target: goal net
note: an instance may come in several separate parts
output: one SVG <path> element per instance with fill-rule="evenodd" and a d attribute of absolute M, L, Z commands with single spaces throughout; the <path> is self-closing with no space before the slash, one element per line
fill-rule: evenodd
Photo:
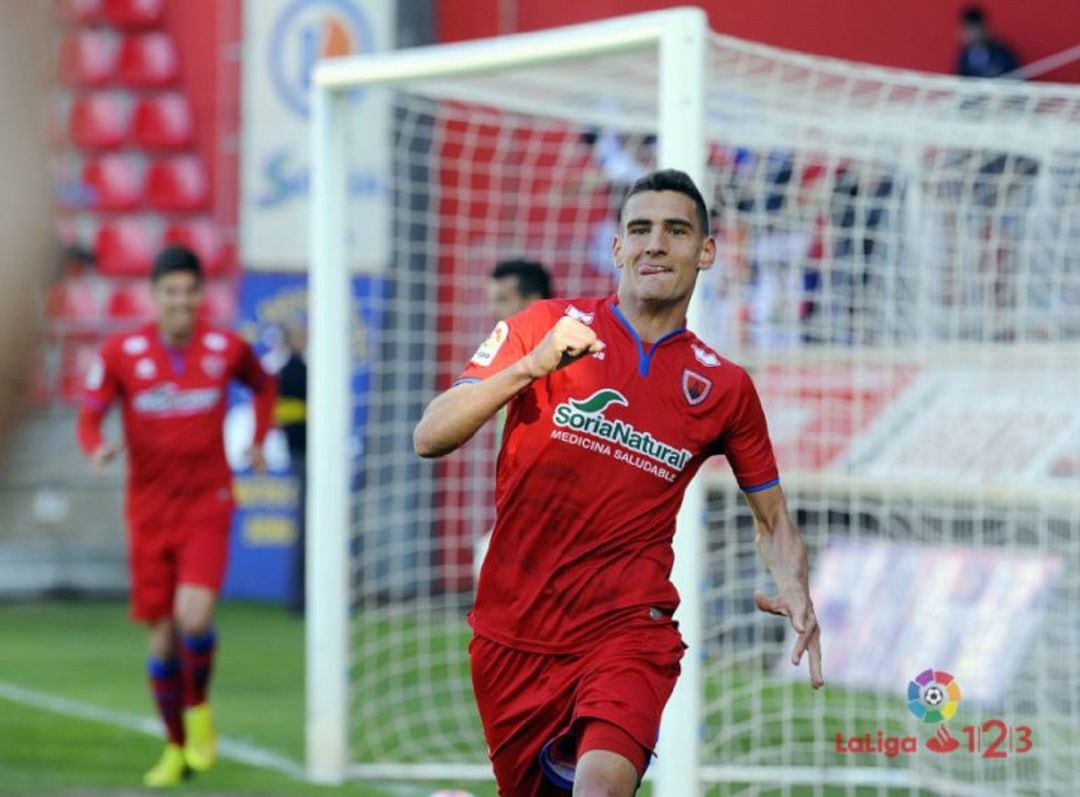
<path fill-rule="evenodd" d="M 684 568 L 692 554 L 680 612 L 699 617 L 690 712 L 666 713 L 663 734 L 678 726 L 693 754 L 662 746 L 655 794 L 685 797 L 666 777 L 664 762 L 690 760 L 701 794 L 1080 794 L 1080 379 L 1080 90 L 1063 86 L 959 80 L 807 56 L 710 34 L 699 69 L 705 118 L 695 173 L 712 208 L 719 259 L 700 279 L 690 326 L 718 350 L 751 370 L 765 406 L 789 504 L 810 548 L 812 589 L 823 629 L 826 690 L 812 692 L 805 669 L 787 664 L 793 639 L 783 620 L 755 611 L 753 592 L 773 588 L 756 554 L 750 514 L 722 460 L 705 467 L 679 525 Z M 312 477 L 309 663 L 309 763 L 317 777 L 423 778 L 449 784 L 490 777 L 466 662 L 475 544 L 493 523 L 494 423 L 445 460 L 424 463 L 411 452 L 411 432 L 426 403 L 455 377 L 494 323 L 485 299 L 489 274 L 499 260 L 522 256 L 547 265 L 559 296 L 610 294 L 618 280 L 609 255 L 621 193 L 644 171 L 674 163 L 669 95 L 692 75 L 672 74 L 661 47 L 664 13 L 530 36 L 333 62 L 319 72 L 321 125 L 316 127 Z M 389 261 L 360 275 L 378 309 L 347 332 L 345 265 L 363 263 L 372 216 L 346 190 L 347 152 L 366 119 L 351 110 L 347 90 L 386 91 L 392 137 L 387 175 Z M 346 356 L 362 357 L 362 384 L 345 382 Z"/>

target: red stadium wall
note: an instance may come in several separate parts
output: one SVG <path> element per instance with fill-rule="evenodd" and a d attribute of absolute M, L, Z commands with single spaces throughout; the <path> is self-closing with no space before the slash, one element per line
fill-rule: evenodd
<path fill-rule="evenodd" d="M 713 29 L 730 35 L 805 52 L 896 67 L 947 73 L 952 71 L 957 45 L 957 16 L 971 0 L 909 0 L 900 4 L 891 0 L 756 0 L 750 2 L 705 0 L 696 4 L 707 10 Z M 447 42 L 584 22 L 612 16 L 688 4 L 652 0 L 439 0 L 437 11 L 438 41 Z M 987 12 L 994 31 L 1015 49 L 1024 64 L 1072 48 L 1077 42 L 1076 32 L 1080 27 L 1080 4 L 1075 0 L 1034 0 L 1022 3 L 1011 0 L 984 0 L 980 4 Z M 1038 79 L 1080 83 L 1080 60 L 1042 76 Z"/>
<path fill-rule="evenodd" d="M 210 180 L 212 215 L 225 230 L 234 229 L 237 223 L 238 169 L 237 141 L 240 110 L 239 77 L 239 57 L 230 57 L 229 52 L 237 50 L 241 34 L 241 0 L 172 0 L 168 5 L 165 26 L 173 36 L 179 55 L 183 88 L 192 105 L 195 121 L 196 148 L 207 167 Z"/>

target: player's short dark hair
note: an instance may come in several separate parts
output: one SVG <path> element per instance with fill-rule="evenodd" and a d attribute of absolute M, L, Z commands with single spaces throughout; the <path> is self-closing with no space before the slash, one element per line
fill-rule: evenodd
<path fill-rule="evenodd" d="M 708 210 L 702 194 L 688 174 L 677 169 L 663 169 L 650 172 L 634 182 L 623 199 L 619 213 L 620 220 L 630 198 L 636 194 L 647 192 L 671 191 L 681 193 L 694 200 L 696 220 L 703 235 L 708 235 L 710 228 Z"/>
<path fill-rule="evenodd" d="M 518 291 L 523 297 L 537 297 L 541 299 L 550 299 L 552 295 L 551 278 L 546 270 L 540 262 L 524 259 L 510 259 L 501 261 L 496 265 L 491 274 L 491 279 L 501 279 L 516 276 Z"/>
<path fill-rule="evenodd" d="M 973 26 L 983 26 L 985 23 L 985 13 L 981 7 L 977 5 L 969 5 L 961 11 L 960 19 L 964 25 Z"/>
<path fill-rule="evenodd" d="M 151 281 L 156 282 L 167 274 L 182 272 L 192 273 L 200 284 L 204 279 L 204 273 L 199 257 L 188 248 L 178 245 L 170 245 L 161 250 L 154 259 L 151 275 Z"/>

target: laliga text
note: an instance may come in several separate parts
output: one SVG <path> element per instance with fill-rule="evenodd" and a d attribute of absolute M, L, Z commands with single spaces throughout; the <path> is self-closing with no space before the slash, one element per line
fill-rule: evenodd
<path fill-rule="evenodd" d="M 979 725 L 963 725 L 960 738 L 952 736 L 943 724 L 937 732 L 921 744 L 917 736 L 892 736 L 880 730 L 855 736 L 848 736 L 840 732 L 835 733 L 835 751 L 840 754 L 871 755 L 884 755 L 889 758 L 917 753 L 921 746 L 934 753 L 945 754 L 957 752 L 980 756 L 985 759 L 1000 759 L 1026 754 L 1034 748 L 1034 740 L 1031 727 L 1026 725 L 1009 726 L 1003 720 L 994 718 L 986 721 Z"/>

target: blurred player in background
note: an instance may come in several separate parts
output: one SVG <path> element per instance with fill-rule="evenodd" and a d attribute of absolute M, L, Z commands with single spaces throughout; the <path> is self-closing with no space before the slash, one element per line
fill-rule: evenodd
<path fill-rule="evenodd" d="M 550 274 L 540 262 L 524 259 L 509 259 L 498 262 L 490 276 L 488 287 L 489 312 L 497 322 L 504 321 L 539 300 L 550 299 L 553 294 Z M 474 542 L 472 570 L 474 585 L 478 584 L 480 570 L 490 544 L 491 534 L 490 529 Z M 501 445 L 502 433 L 506 417 L 505 408 L 497 413 L 496 440 L 496 451 Z"/>
<path fill-rule="evenodd" d="M 151 689 L 165 726 L 167 743 L 159 762 L 144 775 L 145 786 L 174 786 L 193 771 L 207 771 L 216 759 L 217 738 L 207 697 L 216 642 L 213 621 L 216 599 L 224 577 L 233 507 L 232 474 L 226 459 L 222 432 L 230 381 L 237 380 L 253 389 L 256 420 L 255 440 L 248 453 L 255 470 L 266 467 L 261 445 L 272 424 L 275 394 L 273 379 L 263 370 L 249 345 L 231 332 L 206 326 L 198 319 L 204 276 L 196 254 L 176 246 L 163 249 L 153 262 L 152 281 L 157 320 L 136 331 L 108 339 L 88 377 L 77 429 L 78 441 L 96 471 L 105 468 L 121 450 L 120 442 L 102 439 L 102 420 L 113 401 L 121 403 L 125 443 L 129 456 L 125 512 L 128 534 L 132 618 L 148 625 L 150 656 L 148 667 Z"/>
<path fill-rule="evenodd" d="M 0 9 L 0 107 L 4 107 L 4 143 L 0 155 L 0 238 L 5 252 L 0 268 L 4 288 L 0 295 L 0 415 L 0 439 L 13 427 L 30 381 L 30 366 L 40 330 L 41 298 L 46 281 L 51 278 L 58 253 L 52 249 L 48 197 L 46 110 L 49 96 L 46 78 L 50 52 L 48 31 L 51 9 L 50 3 L 3 3 Z"/>
<path fill-rule="evenodd" d="M 551 276 L 540 262 L 523 259 L 510 259 L 499 262 L 492 271 L 488 286 L 489 310 L 497 321 L 502 321 L 519 312 L 538 300 L 552 298 Z"/>
<path fill-rule="evenodd" d="M 758 530 L 758 548 L 779 589 L 777 597 L 756 596 L 759 609 L 788 616 L 798 635 L 791 659 L 796 665 L 808 651 L 811 683 L 822 686 L 820 636 L 809 593 L 806 548 L 787 511 L 760 402 L 747 373 L 706 346 L 683 325 L 699 271 L 709 268 L 716 257 L 705 204 L 692 180 L 682 172 L 667 170 L 648 173 L 633 184 L 622 207 L 612 255 L 621 272 L 617 293 L 611 297 L 540 301 L 495 327 L 453 387 L 431 402 L 413 435 L 418 454 L 438 458 L 462 445 L 507 402 L 509 408 L 496 485 L 497 520 L 470 621 L 474 631 L 470 652 L 474 689 L 501 795 L 519 796 L 567 794 L 633 795 L 657 740 L 661 712 L 676 682 L 685 645 L 672 617 L 680 600 L 670 580 L 675 517 L 687 484 L 708 456 L 725 454 L 752 510 Z"/>

